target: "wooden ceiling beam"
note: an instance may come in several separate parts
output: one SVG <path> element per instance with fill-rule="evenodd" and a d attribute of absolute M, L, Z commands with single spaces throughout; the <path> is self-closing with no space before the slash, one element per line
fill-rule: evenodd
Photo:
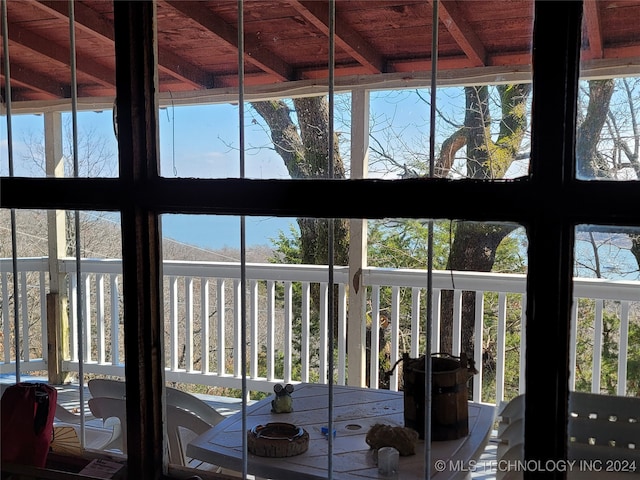
<path fill-rule="evenodd" d="M 368 70 L 368 73 L 381 73 L 385 71 L 385 59 L 369 44 L 356 32 L 347 25 L 341 22 L 336 22 L 335 29 L 335 46 L 343 50 Z M 329 32 L 329 6 L 324 2 L 320 2 L 312 0 L 290 0 L 289 4 L 306 20 L 319 30 L 324 35 L 328 36 Z"/>
<path fill-rule="evenodd" d="M 45 95 L 50 98 L 55 99 L 62 97 L 70 97 L 70 86 L 63 84 L 41 72 L 35 71 L 23 65 L 12 61 L 11 65 L 10 76 L 11 81 L 23 87 L 28 88 L 34 91 Z M 4 73 L 1 78 L 5 79 Z"/>
<path fill-rule="evenodd" d="M 467 56 L 474 67 L 478 67 L 486 65 L 486 52 L 483 44 L 465 19 L 463 14 L 456 2 L 451 0 L 440 0 L 438 12 L 440 20 L 445 26 L 456 42 Z"/>
<path fill-rule="evenodd" d="M 7 29 L 10 42 L 14 43 L 57 62 L 67 67 L 70 67 L 70 51 L 68 46 L 55 43 L 50 40 L 40 36 L 16 24 L 10 24 Z M 100 85 L 111 88 L 115 88 L 115 71 L 96 62 L 91 58 L 84 55 L 77 55 L 77 70 L 89 76 Z"/>
<path fill-rule="evenodd" d="M 190 63 L 167 49 L 158 47 L 158 69 L 163 72 L 177 79 L 187 83 L 197 89 L 204 87 L 209 88 L 214 86 L 213 75 Z M 76 27 L 89 34 L 106 42 L 113 48 L 114 40 L 113 24 L 82 3 L 76 2 L 74 6 L 74 12 L 76 23 Z M 60 19 L 68 20 L 68 3 L 54 0 L 42 0 L 34 3 L 35 5 Z"/>
<path fill-rule="evenodd" d="M 587 57 L 587 59 L 599 59 L 604 58 L 604 52 L 601 27 L 599 4 L 601 2 L 591 1 L 585 1 L 583 4 L 584 24 L 586 28 L 589 45 L 589 53 L 585 55 L 583 52 L 583 57 Z"/>
<path fill-rule="evenodd" d="M 225 22 L 222 18 L 216 15 L 205 7 L 201 1 L 188 1 L 182 0 L 172 1 L 167 0 L 167 4 L 200 25 L 213 35 L 237 50 L 238 46 L 238 30 Z M 245 61 L 272 75 L 280 81 L 293 80 L 293 68 L 280 58 L 269 52 L 253 38 L 247 37 L 244 42 L 244 57 Z"/>

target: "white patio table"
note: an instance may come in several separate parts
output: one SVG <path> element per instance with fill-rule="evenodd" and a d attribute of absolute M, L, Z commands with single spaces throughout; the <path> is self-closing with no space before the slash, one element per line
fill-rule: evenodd
<path fill-rule="evenodd" d="M 334 386 L 334 428 L 336 432 L 333 446 L 332 469 L 334 479 L 356 480 L 386 478 L 379 474 L 374 451 L 366 444 L 365 437 L 371 426 L 377 423 L 404 426 L 403 393 L 399 392 L 344 386 Z M 303 428 L 309 433 L 309 446 L 307 451 L 299 455 L 282 458 L 270 458 L 248 454 L 248 473 L 261 477 L 279 479 L 328 479 L 328 440 L 322 429 L 327 426 L 328 412 L 328 386 L 320 384 L 298 384 L 293 393 L 293 412 L 276 414 L 271 411 L 272 396 L 247 407 L 247 429 L 273 422 L 286 422 Z M 435 480 L 461 479 L 466 477 L 487 443 L 494 422 L 495 406 L 469 402 L 469 435 L 457 440 L 431 442 L 431 478 Z M 242 416 L 238 413 L 226 419 L 191 442 L 187 448 L 187 456 L 237 471 L 242 471 Z M 415 455 L 400 457 L 398 480 L 424 479 L 424 441 L 418 441 Z"/>

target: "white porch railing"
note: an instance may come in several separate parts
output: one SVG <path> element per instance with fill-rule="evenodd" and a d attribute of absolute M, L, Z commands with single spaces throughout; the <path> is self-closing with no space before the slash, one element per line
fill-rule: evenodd
<path fill-rule="evenodd" d="M 270 392 L 274 383 L 304 381 L 327 382 L 327 312 L 328 277 L 327 266 L 250 264 L 246 268 L 248 373 L 247 386 L 251 390 Z M 241 387 L 240 340 L 240 264 L 168 261 L 164 262 L 166 380 L 233 388 Z M 434 320 L 432 351 L 439 344 L 440 330 L 439 318 L 441 291 L 453 290 L 453 355 L 459 355 L 463 291 L 475 292 L 475 362 L 479 372 L 473 379 L 473 399 L 499 402 L 524 390 L 524 324 L 526 276 L 522 275 L 434 271 Z M 78 283 L 74 259 L 63 259 L 58 267 L 68 278 L 70 358 L 63 363 L 66 370 L 78 371 L 78 338 L 82 338 L 84 373 L 124 376 L 121 276 L 121 260 L 82 260 L 81 278 Z M 369 321 L 371 358 L 376 359 L 382 352 L 391 366 L 406 350 L 413 358 L 421 355 L 420 332 L 425 320 L 424 295 L 426 288 L 426 270 L 365 268 L 362 277 L 371 313 Z M 627 379 L 627 357 L 630 324 L 640 322 L 640 283 L 575 278 L 574 329 L 571 352 L 571 365 L 577 362 L 577 323 L 591 322 L 593 334 L 588 341 L 593 343 L 591 391 L 600 391 L 604 313 L 617 315 L 619 326 L 617 379 Z M 21 372 L 47 370 L 43 352 L 47 352 L 46 305 L 48 258 L 22 258 L 18 262 L 20 350 Z M 0 259 L 0 287 L 2 306 L 0 373 L 15 372 L 13 279 L 11 259 Z M 347 267 L 335 267 L 334 280 L 338 288 L 338 314 L 335 379 L 338 384 L 346 384 Z M 83 332 L 77 329 L 76 291 L 81 287 L 83 302 Z M 371 386 L 377 386 L 381 375 L 379 362 L 372 361 L 367 368 Z M 320 318 L 311 317 L 313 297 L 318 298 Z M 617 394 L 626 395 L 627 381 L 618 381 Z M 382 311 L 390 322 L 390 329 L 380 329 Z M 390 389 L 398 389 L 397 373 L 390 378 Z"/>

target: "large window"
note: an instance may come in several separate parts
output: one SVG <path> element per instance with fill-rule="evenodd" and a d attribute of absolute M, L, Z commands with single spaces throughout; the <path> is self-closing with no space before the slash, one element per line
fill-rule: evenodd
<path fill-rule="evenodd" d="M 68 270 L 69 288 L 82 303 L 101 295 L 91 308 L 70 304 L 71 319 L 80 318 L 57 372 L 86 363 L 79 373 L 101 373 L 126 378 L 128 466 L 131 478 L 160 478 L 167 470 L 165 385 L 187 383 L 234 392 L 242 408 L 281 381 L 330 382 L 398 389 L 398 378 L 380 376 L 405 350 L 415 356 L 430 350 L 472 351 L 481 373 L 472 383 L 472 399 L 497 404 L 525 392 L 523 459 L 543 461 L 567 459 L 570 389 L 626 394 L 638 388 L 622 355 L 638 356 L 630 339 L 638 330 L 634 292 L 638 240 L 637 187 L 637 88 L 633 60 L 633 31 L 621 21 L 615 29 L 603 26 L 629 7 L 598 10 L 603 2 L 584 2 L 589 54 L 581 60 L 581 2 L 337 2 L 104 2 L 2 3 L 8 21 L 3 98 L 5 107 L 1 172 L 3 374 L 21 349 L 10 342 L 21 324 L 11 256 L 55 257 Z M 424 339 L 428 291 L 411 280 L 383 278 L 389 268 L 427 277 L 430 254 L 437 274 L 433 296 L 439 322 L 431 339 Z M 603 286 L 603 298 L 586 297 L 593 282 L 574 282 L 574 276 L 606 277 L 626 283 L 622 299 Z M 72 12 L 76 21 L 77 59 L 65 66 L 54 45 L 70 44 L 68 25 Z M 355 304 L 350 297 L 357 272 L 377 278 Z M 9 250 L 10 238 L 19 228 L 33 239 L 32 250 Z M 33 320 L 21 333 L 36 341 L 53 326 Z M 479 287 L 461 270 L 491 271 L 498 276 Z M 51 374 L 40 343 L 36 350 L 21 354 Z M 119 231 L 112 236 L 88 235 L 97 219 Z M 364 368 L 348 350 L 359 342 L 369 349 Z M 440 5 L 438 29 L 431 28 L 433 4 Z M 49 48 L 42 47 L 48 29 L 57 32 Z M 86 257 L 116 257 L 107 267 Z M 434 30 L 440 33 L 438 51 L 431 51 Z M 48 213 L 49 230 L 35 228 Z M 80 235 L 64 237 L 55 230 L 79 231 Z"/>

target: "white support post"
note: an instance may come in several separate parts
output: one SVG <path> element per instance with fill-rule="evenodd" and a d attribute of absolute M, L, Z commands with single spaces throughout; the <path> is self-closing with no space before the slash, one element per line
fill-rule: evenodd
<path fill-rule="evenodd" d="M 366 383 L 366 289 L 362 273 L 367 265 L 367 219 L 351 219 L 350 224 L 348 316 L 347 321 L 347 352 L 348 362 L 347 381 L 348 385 L 364 387 Z M 362 89 L 352 90 L 351 155 L 351 179 L 367 178 L 368 174 L 369 111 L 369 91 Z"/>
<path fill-rule="evenodd" d="M 49 271 L 49 292 L 47 296 L 47 339 L 48 345 L 47 364 L 49 381 L 54 384 L 62 384 L 67 380 L 67 376 L 62 370 L 62 361 L 70 359 L 69 338 L 69 322 L 67 312 L 67 293 L 65 289 L 65 274 L 60 271 L 60 259 L 66 256 L 66 231 L 65 212 L 61 210 L 48 210 L 47 215 L 47 232 Z M 47 177 L 64 177 L 64 166 L 61 112 L 45 112 L 44 117 L 45 149 L 45 167 Z"/>

